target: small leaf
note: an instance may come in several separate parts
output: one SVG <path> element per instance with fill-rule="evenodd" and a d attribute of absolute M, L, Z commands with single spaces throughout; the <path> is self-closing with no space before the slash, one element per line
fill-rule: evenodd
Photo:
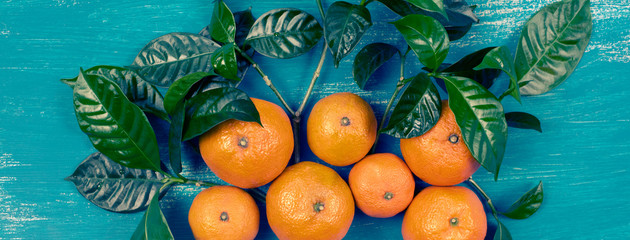
<path fill-rule="evenodd" d="M 515 60 L 516 74 L 519 82 L 530 81 L 526 85 L 520 88 L 521 94 L 528 95 L 536 95 L 544 93 L 554 88 L 563 82 L 574 70 L 578 64 L 590 40 L 593 25 L 589 0 L 563 0 L 546 6 L 540 10 L 525 24 L 518 42 Z"/>
<path fill-rule="evenodd" d="M 503 46 L 492 49 L 485 56 L 480 64 L 474 68 L 474 70 L 489 69 L 497 69 L 501 70 L 507 74 L 510 79 L 510 83 L 508 89 L 498 98 L 501 99 L 505 96 L 510 95 L 514 97 L 518 102 L 521 102 L 520 94 L 513 62 L 512 61 L 513 57 L 508 48 Z"/>
<path fill-rule="evenodd" d="M 130 240 L 173 240 L 174 238 L 166 220 L 160 208 L 159 204 L 159 200 L 157 196 L 154 196 L 151 201 L 137 228 L 133 234 Z"/>
<path fill-rule="evenodd" d="M 444 4 L 443 0 L 405 0 L 408 2 L 414 5 L 419 8 L 427 11 L 434 12 L 441 14 L 443 16 L 448 19 L 447 13 L 445 12 L 444 8 Z"/>
<path fill-rule="evenodd" d="M 185 116 L 185 100 L 181 99 L 174 108 L 172 115 L 172 119 L 169 130 L 169 158 L 171 167 L 175 173 L 179 174 L 182 170 L 181 155 L 182 147 L 181 143 L 182 141 L 183 127 Z"/>
<path fill-rule="evenodd" d="M 238 73 L 237 62 L 234 43 L 229 43 L 216 50 L 213 54 L 211 60 L 215 72 L 225 78 L 239 81 Z"/>
<path fill-rule="evenodd" d="M 342 1 L 336 1 L 328 8 L 324 22 L 325 28 L 324 30 L 326 42 L 334 58 L 334 66 L 338 67 L 340 61 L 351 52 L 358 43 L 366 31 L 372 26 L 371 17 L 369 10 L 363 6 L 357 5 Z"/>
<path fill-rule="evenodd" d="M 252 14 L 251 7 L 249 9 L 242 11 L 233 12 L 233 16 L 235 21 L 235 38 L 234 42 L 241 48 L 245 51 L 251 47 L 245 44 L 245 40 L 251 28 L 256 20 Z M 212 38 L 211 34 L 212 24 L 210 24 L 203 28 L 199 33 L 199 35 L 209 38 Z M 218 41 L 216 38 L 212 40 Z"/>
<path fill-rule="evenodd" d="M 73 94 L 75 111 L 80 128 L 90 139 L 94 147 L 114 161 L 124 166 L 132 168 L 149 169 L 160 172 L 160 158 L 155 134 L 144 113 L 134 104 L 127 99 L 118 85 L 106 79 L 93 75 L 85 75 L 82 70 L 75 85 Z"/>
<path fill-rule="evenodd" d="M 434 19 L 430 17 L 422 15 L 408 15 L 397 21 L 393 22 L 399 32 L 401 32 L 407 43 L 412 49 L 422 64 L 431 69 L 437 69 L 447 56 L 449 48 L 449 41 L 444 28 L 441 24 Z"/>
<path fill-rule="evenodd" d="M 201 80 L 206 77 L 216 75 L 212 73 L 196 72 L 185 76 L 175 81 L 169 88 L 165 96 L 165 107 L 166 111 L 170 114 L 174 114 L 177 104 L 184 99 L 193 85 Z"/>
<path fill-rule="evenodd" d="M 255 106 L 248 96 L 242 91 L 235 88 L 226 87 L 213 89 L 202 93 L 190 99 L 187 104 L 186 119 L 184 123 L 184 129 L 183 140 L 186 141 L 202 134 L 224 121 L 230 119 L 235 119 L 243 121 L 254 122 L 261 124 L 258 112 Z"/>
<path fill-rule="evenodd" d="M 160 87 L 168 87 L 173 81 L 193 72 L 209 72 L 213 69 L 210 60 L 213 52 L 221 46 L 208 38 L 196 34 L 186 33 L 169 33 L 153 40 L 146 45 L 140 52 L 130 67 L 146 80 Z"/>
<path fill-rule="evenodd" d="M 382 65 L 390 59 L 395 54 L 399 52 L 397 48 L 389 44 L 381 43 L 373 43 L 366 46 L 362 49 L 358 53 L 355 58 L 353 68 L 353 75 L 354 79 L 357 84 L 361 89 L 365 89 L 365 85 L 369 79 L 372 74 Z"/>
<path fill-rule="evenodd" d="M 210 25 L 210 34 L 212 38 L 222 43 L 233 43 L 235 40 L 236 29 L 236 25 L 234 17 L 231 11 L 225 3 L 221 0 L 216 2 L 213 12 Z"/>
<path fill-rule="evenodd" d="M 508 230 L 506 226 L 497 219 L 498 226 L 493 239 L 496 240 L 512 240 L 512 237 Z"/>
<path fill-rule="evenodd" d="M 475 70 L 474 68 L 480 64 L 481 64 L 483 60 L 487 53 L 491 51 L 495 47 L 489 47 L 487 48 L 481 49 L 467 55 L 451 65 L 447 66 L 444 64 L 441 65 L 445 67 L 439 71 L 447 73 L 458 76 L 469 78 L 479 83 L 484 87 L 488 89 L 493 85 L 496 78 L 500 75 L 501 71 L 496 69 L 489 69 Z"/>
<path fill-rule="evenodd" d="M 504 155 L 507 138 L 507 125 L 503 111 L 503 107 L 496 97 L 485 88 L 478 83 L 470 79 L 457 76 L 450 76 L 440 75 L 439 77 L 445 80 L 446 85 L 449 97 L 449 106 L 455 116 L 456 121 L 462 132 L 463 139 L 475 159 L 485 168 L 495 176 L 495 180 L 497 180 L 500 167 Z"/>
<path fill-rule="evenodd" d="M 305 53 L 312 49 L 322 36 L 323 31 L 320 25 L 313 16 L 299 9 L 285 8 L 270 10 L 257 19 L 250 31 L 246 40 L 256 51 L 268 57 L 275 58 L 292 58 Z"/>
<path fill-rule="evenodd" d="M 73 174 L 65 179 L 74 184 L 81 195 L 94 204 L 106 210 L 120 213 L 133 212 L 145 209 L 149 204 L 149 202 L 162 186 L 162 180 L 166 177 L 160 173 L 149 170 L 134 169 L 125 167 L 115 162 L 108 158 L 100 152 L 96 152 L 87 157 L 84 161 L 79 164 Z"/>
<path fill-rule="evenodd" d="M 400 99 L 394 109 L 387 127 L 384 128 L 381 132 L 397 138 L 411 138 L 419 136 L 430 130 L 437 122 L 441 113 L 441 100 L 437 89 L 433 84 L 430 78 L 424 73 L 420 73 L 413 79 L 407 88 L 403 93 Z"/>
<path fill-rule="evenodd" d="M 528 113 L 522 112 L 508 112 L 510 113 L 505 113 L 505 117 L 508 125 L 510 127 L 525 129 L 530 129 L 535 130 L 539 132 L 542 132 L 541 125 L 540 121 L 534 116 Z"/>
<path fill-rule="evenodd" d="M 543 201 L 543 185 L 541 181 L 538 185 L 530 190 L 522 196 L 505 212 L 500 214 L 513 219 L 525 219 L 529 217 L 537 211 L 541 205 Z"/>

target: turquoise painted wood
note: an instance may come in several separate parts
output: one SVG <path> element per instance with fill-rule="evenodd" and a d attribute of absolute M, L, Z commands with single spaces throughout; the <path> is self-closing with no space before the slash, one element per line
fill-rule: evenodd
<path fill-rule="evenodd" d="M 95 151 L 76 123 L 70 89 L 58 79 L 77 75 L 79 68 L 103 64 L 128 66 L 139 50 L 152 39 L 169 32 L 197 32 L 209 23 L 213 5 L 211 0 L 170 1 L 77 0 L 2 0 L 0 4 L 0 239 L 129 239 L 143 213 L 119 214 L 105 211 L 83 199 L 71 183 L 63 181 L 84 158 Z M 525 220 L 502 219 L 516 239 L 630 239 L 630 106 L 627 102 L 630 96 L 630 0 L 592 0 L 594 27 L 592 39 L 581 62 L 572 76 L 555 90 L 540 96 L 524 98 L 522 106 L 510 98 L 504 102 L 506 111 L 526 111 L 540 118 L 544 133 L 510 128 L 506 156 L 497 183 L 488 172 L 480 170 L 474 176 L 493 199 L 499 209 L 505 209 L 524 192 L 542 180 L 545 187 L 544 204 L 536 214 Z M 397 78 L 398 60 L 394 59 L 378 72 L 367 91 L 360 91 L 353 82 L 351 71 L 352 61 L 359 48 L 371 42 L 380 41 L 402 47 L 405 42 L 390 23 L 399 17 L 375 1 L 369 5 L 375 23 L 354 52 L 335 69 L 329 56 L 307 110 L 319 99 L 334 92 L 347 91 L 357 93 L 369 102 L 380 119 Z M 520 28 L 531 14 L 553 0 L 469 0 L 478 6 L 476 12 L 481 20 L 466 37 L 454 43 L 447 61 L 452 62 L 469 53 L 488 46 L 507 45 L 514 51 Z M 291 60 L 277 60 L 255 57 L 293 107 L 297 107 L 306 89 L 322 48 L 320 44 L 312 52 Z M 187 222 L 187 211 L 199 187 L 176 186 L 163 199 L 161 205 L 176 239 L 192 239 Z M 389 219 L 369 218 L 358 211 L 346 239 L 400 239 L 401 214 Z M 252 7 L 255 17 L 280 6 L 301 8 L 320 18 L 314 1 L 228 0 L 228 5 L 235 11 Z M 199 158 L 186 146 L 183 175 L 193 178 L 218 181 Z M 249 71 L 241 88 L 252 96 L 278 102 L 254 71 Z M 378 151 L 400 154 L 397 139 L 382 136 Z M 263 216 L 258 239 L 276 239 Z M 167 135 L 165 122 L 151 118 L 158 131 L 158 137 L 164 144 Z M 419 70 L 420 64 L 411 57 L 405 73 L 410 76 Z M 308 148 L 302 131 L 303 159 L 317 161 Z M 496 225 L 491 218 L 487 240 L 491 239 Z M 345 178 L 350 169 L 346 168 L 336 168 Z M 166 158 L 166 147 L 162 144 L 162 157 Z"/>

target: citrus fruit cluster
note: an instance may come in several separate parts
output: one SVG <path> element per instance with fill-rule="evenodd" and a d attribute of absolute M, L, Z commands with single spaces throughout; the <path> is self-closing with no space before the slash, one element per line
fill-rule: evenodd
<path fill-rule="evenodd" d="M 487 225 L 483 206 L 476 194 L 465 187 L 455 186 L 470 177 L 480 167 L 466 146 L 447 102 L 443 102 L 442 113 L 436 125 L 422 136 L 401 140 L 400 145 L 404 160 L 391 153 L 368 154 L 376 139 L 377 125 L 375 114 L 369 104 L 357 95 L 350 93 L 336 93 L 322 99 L 314 105 L 307 122 L 307 137 L 309 147 L 318 158 L 333 166 L 347 166 L 355 163 L 348 176 L 348 183 L 333 169 L 315 162 L 302 162 L 286 167 L 291 157 L 294 144 L 291 122 L 281 107 L 263 100 L 251 99 L 260 115 L 262 126 L 257 123 L 231 120 L 222 123 L 200 137 L 200 152 L 207 165 L 221 179 L 235 186 L 212 187 L 198 193 L 189 211 L 189 223 L 196 239 L 253 239 L 258 233 L 259 211 L 252 197 L 239 188 L 255 188 L 271 182 L 266 198 L 266 212 L 269 225 L 279 239 L 342 239 L 348 231 L 353 220 L 356 206 L 368 216 L 380 218 L 392 217 L 406 210 L 401 229 L 404 239 L 484 239 Z M 435 186 L 427 187 L 415 196 L 414 174 L 423 181 Z"/>

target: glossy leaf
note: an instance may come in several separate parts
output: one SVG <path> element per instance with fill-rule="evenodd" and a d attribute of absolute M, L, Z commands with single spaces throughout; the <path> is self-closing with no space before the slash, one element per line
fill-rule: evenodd
<path fill-rule="evenodd" d="M 564 0 L 546 6 L 535 14 L 524 26 L 518 43 L 515 59 L 516 74 L 519 82 L 530 81 L 520 89 L 522 95 L 536 95 L 544 93 L 554 88 L 563 82 L 574 70 L 578 64 L 590 40 L 592 29 L 592 19 L 589 0 Z"/>
<path fill-rule="evenodd" d="M 130 240 L 173 240 L 174 238 L 166 220 L 160 208 L 159 204 L 159 200 L 157 196 L 152 198 L 152 199 L 149 205 L 138 226 L 132 236 Z"/>
<path fill-rule="evenodd" d="M 285 8 L 270 10 L 257 19 L 250 31 L 246 40 L 256 51 L 268 57 L 277 58 L 290 58 L 298 56 L 307 52 L 312 49 L 322 36 L 323 32 L 322 28 L 315 18 L 311 15 L 299 9 Z"/>
<path fill-rule="evenodd" d="M 338 67 L 340 61 L 351 52 L 358 43 L 364 34 L 372 25 L 371 16 L 369 11 L 366 7 L 342 1 L 337 1 L 330 5 L 327 11 L 324 23 L 324 31 L 326 42 L 333 56 L 334 66 Z"/>
<path fill-rule="evenodd" d="M 500 214 L 513 219 L 525 219 L 529 217 L 537 211 L 541 205 L 543 201 L 543 185 L 541 180 L 538 185 L 530 190 L 522 196 L 505 212 Z"/>
<path fill-rule="evenodd" d="M 73 94 L 75 111 L 80 128 L 90 139 L 94 147 L 114 161 L 124 166 L 132 168 L 150 169 L 156 171 L 160 171 L 160 158 L 155 134 L 144 113 L 135 105 L 127 99 L 118 85 L 106 79 L 93 75 L 86 75 L 81 72 L 75 85 Z"/>
<path fill-rule="evenodd" d="M 419 136 L 430 130 L 437 122 L 441 113 L 441 100 L 437 89 L 433 84 L 430 78 L 425 73 L 421 73 L 414 77 L 411 81 L 409 85 L 400 98 L 393 111 L 387 127 L 384 128 L 381 132 L 397 138 L 411 138 Z"/>
<path fill-rule="evenodd" d="M 381 43 L 373 43 L 366 46 L 362 49 L 358 53 L 355 58 L 353 66 L 353 75 L 354 79 L 357 84 L 361 89 L 365 89 L 365 85 L 369 79 L 372 74 L 382 65 L 386 62 L 393 56 L 397 53 L 400 53 L 396 47 L 389 44 Z"/>
<path fill-rule="evenodd" d="M 494 47 L 487 47 L 489 48 L 484 48 L 467 55 L 451 65 L 447 66 L 440 71 L 455 75 L 472 79 L 479 83 L 487 89 L 488 89 L 493 85 L 496 78 L 500 75 L 501 71 L 496 69 L 487 69 L 475 70 L 474 68 L 481 64 L 484 58 Z"/>
<path fill-rule="evenodd" d="M 142 49 L 130 67 L 137 72 L 148 81 L 156 85 L 163 87 L 167 87 L 174 81 L 190 73 L 197 72 L 208 72 L 212 70 L 210 59 L 214 51 L 221 46 L 208 38 L 196 34 L 188 33 L 169 33 L 153 40 Z"/>
<path fill-rule="evenodd" d="M 405 0 L 409 3 L 416 6 L 417 7 L 424 10 L 441 14 L 443 16 L 448 19 L 448 17 L 445 11 L 444 6 L 443 0 Z"/>
<path fill-rule="evenodd" d="M 182 170 L 181 156 L 182 148 L 182 143 L 183 127 L 185 116 L 185 100 L 181 99 L 183 100 L 178 101 L 172 113 L 172 120 L 169 129 L 169 159 L 171 167 L 175 173 L 179 174 Z"/>
<path fill-rule="evenodd" d="M 494 174 L 496 181 L 504 154 L 507 137 L 507 124 L 504 115 L 502 105 L 494 95 L 478 83 L 473 80 L 464 77 L 454 76 L 445 76 L 443 75 L 439 77 L 445 80 L 449 98 L 449 106 L 455 116 L 456 121 L 462 132 L 463 139 L 475 159 L 485 168 L 490 172 Z"/>
<path fill-rule="evenodd" d="M 163 185 L 162 180 L 166 177 L 160 173 L 149 170 L 134 169 L 125 167 L 115 162 L 108 158 L 100 152 L 96 152 L 87 157 L 76 169 L 73 174 L 65 179 L 74 184 L 81 195 L 94 204 L 104 209 L 109 211 L 125 213 L 138 211 L 146 208 L 153 197 Z"/>
<path fill-rule="evenodd" d="M 228 43 L 215 51 L 212 56 L 211 61 L 215 72 L 225 78 L 239 81 L 237 63 L 235 46 L 234 43 Z"/>
<path fill-rule="evenodd" d="M 498 69 L 506 73 L 510 79 L 509 88 L 498 98 L 501 99 L 505 96 L 510 95 L 514 97 L 518 102 L 521 102 L 519 87 L 516 76 L 514 65 L 512 59 L 513 59 L 512 55 L 507 47 L 501 46 L 502 47 L 497 47 L 491 50 L 484 56 L 483 61 L 479 65 L 474 68 L 474 70 L 491 69 Z"/>
<path fill-rule="evenodd" d="M 449 49 L 449 41 L 444 28 L 441 24 L 431 17 L 420 15 L 408 15 L 397 21 L 393 22 L 399 32 L 401 32 L 407 43 L 415 53 L 422 64 L 431 69 L 437 69 L 446 57 Z"/>
<path fill-rule="evenodd" d="M 242 91 L 235 88 L 226 87 L 213 89 L 202 93 L 188 100 L 186 114 L 186 119 L 184 123 L 184 128 L 183 141 L 189 140 L 204 133 L 225 120 L 231 119 L 235 119 L 243 121 L 254 122 L 261 124 L 258 112 L 250 98 Z"/>
<path fill-rule="evenodd" d="M 221 0 L 216 2 L 214 7 L 210 25 L 210 34 L 212 38 L 222 43 L 231 43 L 235 41 L 236 25 L 234 17 L 231 11 L 225 3 Z"/>
<path fill-rule="evenodd" d="M 252 14 L 251 7 L 249 9 L 242 11 L 238 11 L 233 13 L 235 24 L 235 39 L 234 41 L 241 49 L 246 50 L 250 48 L 248 45 L 244 44 L 248 33 L 256 20 Z M 203 28 L 199 33 L 199 35 L 209 38 L 212 38 L 211 34 L 212 24 L 210 24 Z M 212 40 L 219 41 L 214 39 Z"/>
<path fill-rule="evenodd" d="M 143 110 L 143 111 L 151 113 L 158 117 L 167 121 L 171 121 L 170 120 L 163 106 L 163 97 L 157 88 L 145 80 L 136 73 L 135 72 L 125 68 L 113 66 L 100 65 L 88 69 L 83 72 L 89 75 L 95 75 L 109 80 L 117 84 L 121 89 L 127 98 Z M 72 87 L 73 87 L 79 77 L 77 77 L 70 79 L 62 79 L 62 81 Z"/>
<path fill-rule="evenodd" d="M 173 114 L 175 112 L 176 106 L 179 102 L 184 100 L 192 86 L 201 80 L 206 77 L 216 75 L 212 73 L 196 72 L 185 76 L 175 81 L 169 88 L 165 96 L 165 109 L 169 114 Z"/>
<path fill-rule="evenodd" d="M 493 239 L 496 240 L 512 240 L 512 237 L 506 226 L 497 219 L 498 226 Z"/>
<path fill-rule="evenodd" d="M 505 117 L 508 125 L 510 127 L 525 129 L 531 129 L 535 130 L 539 132 L 542 132 L 541 125 L 540 121 L 534 116 L 528 113 L 522 112 L 508 112 L 510 113 L 505 113 Z"/>

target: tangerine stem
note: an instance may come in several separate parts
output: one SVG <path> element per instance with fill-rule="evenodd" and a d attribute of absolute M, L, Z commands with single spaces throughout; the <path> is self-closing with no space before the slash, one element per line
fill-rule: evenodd
<path fill-rule="evenodd" d="M 487 203 L 491 209 L 492 212 L 495 218 L 498 222 L 498 212 L 494 206 L 491 200 L 491 199 L 479 185 L 470 177 L 468 180 L 469 183 L 485 198 Z"/>

